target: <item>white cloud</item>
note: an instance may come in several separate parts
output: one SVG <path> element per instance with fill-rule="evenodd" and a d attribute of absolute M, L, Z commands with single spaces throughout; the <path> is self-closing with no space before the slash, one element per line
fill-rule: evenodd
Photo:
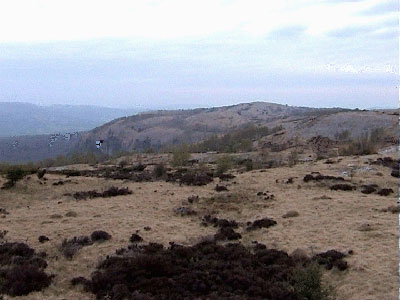
<path fill-rule="evenodd" d="M 299 0 L 274 1 L 256 0 L 204 0 L 200 1 L 182 0 L 160 0 L 156 1 L 118 0 L 111 1 L 107 0 L 5 0 L 0 2 L 0 42 L 21 42 L 67 40 L 79 40 L 103 38 L 127 38 L 164 39 L 194 38 L 210 36 L 223 33 L 229 35 L 233 33 L 243 36 L 258 37 L 283 27 L 294 26 L 302 26 L 307 28 L 307 33 L 318 36 L 335 29 L 355 25 L 373 24 L 387 17 L 386 15 L 363 15 L 359 13 L 378 4 L 381 0 L 368 0 L 356 2 L 330 2 L 318 0 L 311 1 Z"/>

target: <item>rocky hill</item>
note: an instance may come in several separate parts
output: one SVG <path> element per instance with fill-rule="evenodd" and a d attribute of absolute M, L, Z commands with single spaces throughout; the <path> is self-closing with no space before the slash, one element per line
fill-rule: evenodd
<path fill-rule="evenodd" d="M 263 102 L 254 102 L 230 106 L 203 109 L 164 111 L 155 111 L 116 119 L 92 130 L 78 133 L 69 139 L 62 136 L 20 137 L 9 139 L 0 139 L 0 161 L 26 161 L 42 159 L 72 152 L 99 151 L 104 153 L 111 154 L 121 151 L 143 151 L 151 148 L 157 150 L 163 146 L 184 143 L 194 143 L 202 140 L 214 134 L 221 134 L 236 130 L 250 124 L 273 127 L 282 125 L 283 129 L 279 137 L 274 137 L 275 140 L 285 142 L 296 137 L 310 138 L 318 135 L 333 138 L 340 132 L 347 129 L 351 132 L 351 137 L 355 138 L 375 128 L 385 128 L 389 139 L 396 144 L 398 116 L 398 111 L 366 111 L 342 109 L 338 108 L 322 109 L 289 106 Z M 105 140 L 100 149 L 96 149 L 96 140 Z"/>

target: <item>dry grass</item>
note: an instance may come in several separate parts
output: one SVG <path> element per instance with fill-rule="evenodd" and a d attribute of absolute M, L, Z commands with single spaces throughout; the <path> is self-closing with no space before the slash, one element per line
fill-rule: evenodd
<path fill-rule="evenodd" d="M 66 177 L 59 175 L 47 174 L 47 184 L 39 184 L 39 180 L 33 175 L 30 180 L 22 179 L 13 189 L 0 192 L 0 207 L 6 208 L 10 214 L 0 220 L 0 230 L 9 230 L 7 237 L 9 241 L 26 241 L 32 248 L 49 253 L 47 272 L 57 274 L 52 285 L 42 292 L 14 299 L 94 299 L 93 295 L 85 293 L 78 287 L 71 287 L 70 280 L 77 276 L 89 276 L 101 258 L 128 244 L 130 236 L 138 229 L 145 242 L 158 242 L 167 245 L 171 241 L 187 245 L 195 243 L 203 237 L 215 233 L 216 228 L 200 226 L 201 215 L 211 212 L 218 216 L 243 223 L 268 216 L 278 222 L 276 226 L 248 232 L 242 226 L 237 230 L 242 236 L 242 243 L 249 244 L 254 240 L 290 253 L 299 247 L 310 253 L 335 249 L 342 251 L 354 250 L 354 254 L 346 258 L 350 268 L 346 272 L 328 271 L 324 275 L 337 289 L 338 299 L 360 300 L 365 299 L 393 300 L 398 298 L 398 214 L 379 211 L 397 203 L 397 180 L 390 176 L 390 169 L 379 166 L 371 166 L 372 170 L 357 170 L 357 166 L 364 167 L 368 158 L 377 159 L 377 155 L 355 158 L 345 158 L 337 164 L 325 164 L 321 161 L 314 163 L 300 164 L 290 168 L 280 168 L 236 174 L 237 178 L 225 183 L 230 191 L 218 193 L 213 189 L 218 180 L 203 187 L 179 185 L 160 181 L 154 182 L 135 183 L 84 177 L 71 177 L 71 182 L 56 187 L 51 184 Z M 386 197 L 375 194 L 362 194 L 359 189 L 355 191 L 332 191 L 322 183 L 304 183 L 301 178 L 312 171 L 319 171 L 325 175 L 341 176 L 343 172 L 351 168 L 356 169 L 351 180 L 358 185 L 375 183 L 384 188 L 392 188 L 396 192 Z M 96 230 L 104 230 L 112 235 L 112 240 L 94 244 L 80 249 L 71 261 L 66 259 L 57 250 L 63 239 L 81 235 L 89 235 Z M 100 191 L 112 186 L 129 187 L 134 194 L 109 198 L 96 198 L 78 202 L 71 197 L 62 194 L 94 189 Z M 190 195 L 199 195 L 199 201 L 191 205 L 199 215 L 182 217 L 173 213 L 173 208 L 180 206 Z M 284 214 L 292 210 L 300 212 L 297 218 L 281 218 Z M 357 228 L 364 223 L 370 223 L 374 230 L 363 232 Z M 259 191 L 274 194 L 275 198 L 264 200 L 265 196 L 256 196 Z M 41 245 L 38 240 L 39 235 L 49 236 L 50 241 Z M 65 217 L 68 211 L 76 211 L 77 217 Z M 290 177 L 294 177 L 294 184 L 283 183 Z M 60 219 L 52 219 L 51 215 L 62 215 Z M 144 226 L 150 226 L 152 230 L 144 231 Z M 324 199 L 325 194 L 333 199 Z M 378 171 L 384 176 L 377 176 Z M 0 179 L 1 186 L 5 179 Z"/>

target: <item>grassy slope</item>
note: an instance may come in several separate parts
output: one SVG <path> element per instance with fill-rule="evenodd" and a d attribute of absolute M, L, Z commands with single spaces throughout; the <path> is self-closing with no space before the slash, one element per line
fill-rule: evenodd
<path fill-rule="evenodd" d="M 25 241 L 38 250 L 44 250 L 48 253 L 49 271 L 57 274 L 53 285 L 43 292 L 15 299 L 95 299 L 90 295 L 69 285 L 69 280 L 77 275 L 89 276 L 99 259 L 128 244 L 129 236 L 138 229 L 146 242 L 158 242 L 168 245 L 169 240 L 184 244 L 193 244 L 203 236 L 216 233 L 214 227 L 201 227 L 199 217 L 181 217 L 174 215 L 172 209 L 180 205 L 189 195 L 200 195 L 201 201 L 193 207 L 201 213 L 216 212 L 220 216 L 244 222 L 266 216 L 271 217 L 278 222 L 278 226 L 243 234 L 243 243 L 249 244 L 254 240 L 290 252 L 297 248 L 304 248 L 310 253 L 334 249 L 345 251 L 352 249 L 355 254 L 346 259 L 351 268 L 343 274 L 333 270 L 325 273 L 337 288 L 339 299 L 398 299 L 398 259 L 397 250 L 398 240 L 397 221 L 398 215 L 378 211 L 391 205 L 397 205 L 397 180 L 389 175 L 389 169 L 379 166 L 372 166 L 370 171 L 357 171 L 351 181 L 357 184 L 373 183 L 394 189 L 396 193 L 386 198 L 375 194 L 367 195 L 361 194 L 359 190 L 351 192 L 332 192 L 325 185 L 301 182 L 302 177 L 312 171 L 319 171 L 323 174 L 339 176 L 352 165 L 365 167 L 365 162 L 374 156 L 356 158 L 346 157 L 339 164 L 327 165 L 321 161 L 302 164 L 289 168 L 268 169 L 264 172 L 254 171 L 240 174 L 228 184 L 229 191 L 221 194 L 232 194 L 228 201 L 206 201 L 209 197 L 217 195 L 214 188 L 217 181 L 204 187 L 191 187 L 163 182 L 129 183 L 84 177 L 70 178 L 72 182 L 59 187 L 50 184 L 66 177 L 59 175 L 45 175 L 49 179 L 46 185 L 40 185 L 36 176 L 18 183 L 16 189 L 0 193 L 0 205 L 9 211 L 10 215 L 0 221 L 2 229 L 9 230 L 9 241 Z M 112 234 L 113 240 L 81 249 L 72 261 L 65 260 L 56 249 L 62 240 L 77 235 L 88 235 L 95 230 L 104 230 Z M 111 185 L 126 186 L 135 192 L 131 195 L 109 198 L 99 198 L 77 202 L 73 198 L 61 195 L 68 192 L 96 189 L 101 190 Z M 258 191 L 268 191 L 276 196 L 276 200 L 266 200 L 255 195 Z M 283 219 L 281 215 L 293 209 L 300 213 L 299 218 Z M 356 229 L 363 223 L 369 223 L 375 229 L 369 232 L 361 232 Z M 43 233 L 52 241 L 41 245 L 37 239 Z M 76 218 L 64 217 L 70 209 L 78 213 Z M 332 200 L 314 199 L 323 195 L 331 196 Z M 282 183 L 290 177 L 295 177 L 293 184 Z M 63 215 L 61 219 L 50 218 L 56 214 Z M 144 231 L 143 226 L 150 226 L 152 231 Z M 156 161 L 149 156 L 148 161 Z"/>

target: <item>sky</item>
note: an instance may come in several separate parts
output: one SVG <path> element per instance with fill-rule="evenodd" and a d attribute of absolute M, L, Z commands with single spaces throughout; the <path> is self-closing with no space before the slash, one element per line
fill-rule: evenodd
<path fill-rule="evenodd" d="M 5 0 L 0 2 L 0 102 L 28 102 L 41 105 L 62 104 L 82 104 L 124 108 L 182 108 L 218 106 L 255 101 L 263 101 L 300 106 L 361 108 L 382 107 L 397 107 L 399 96 L 399 2 L 395 0 L 286 0 L 275 1 L 255 0 L 141 0 L 94 0 Z"/>

